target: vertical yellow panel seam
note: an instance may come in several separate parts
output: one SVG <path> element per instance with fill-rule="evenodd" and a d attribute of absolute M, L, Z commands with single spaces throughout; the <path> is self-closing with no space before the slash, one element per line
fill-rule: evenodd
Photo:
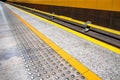
<path fill-rule="evenodd" d="M 113 9 L 113 0 L 110 2 L 112 3 L 111 6 L 111 12 Z"/>

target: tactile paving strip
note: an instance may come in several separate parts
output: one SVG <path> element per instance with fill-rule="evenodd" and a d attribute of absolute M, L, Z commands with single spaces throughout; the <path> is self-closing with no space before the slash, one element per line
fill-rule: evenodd
<path fill-rule="evenodd" d="M 6 11 L 6 16 L 9 16 L 7 20 L 8 20 L 8 22 L 17 42 L 18 42 L 19 49 L 20 49 L 22 53 L 21 56 L 23 58 L 25 69 L 26 67 L 26 72 L 29 74 L 28 79 L 29 80 L 86 80 L 86 78 L 82 75 L 74 68 L 67 62 L 58 54 L 50 47 L 43 41 L 38 37 L 27 27 L 14 16 L 8 11 Z M 6 8 L 5 10 L 7 10 Z"/>

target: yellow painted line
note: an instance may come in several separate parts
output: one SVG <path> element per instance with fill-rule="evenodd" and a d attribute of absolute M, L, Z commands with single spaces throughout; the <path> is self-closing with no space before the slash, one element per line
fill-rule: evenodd
<path fill-rule="evenodd" d="M 12 11 L 11 12 L 19 19 L 29 28 L 40 38 L 44 41 L 50 46 L 61 56 L 67 61 L 76 69 L 84 76 L 88 79 L 86 80 L 93 80 L 93 78 L 90 77 L 94 77 L 94 79 L 95 80 L 102 80 L 100 77 L 91 71 L 86 67 L 83 65 L 78 61 L 66 52 L 53 42 L 43 34 L 35 28 L 28 23 L 28 22 L 18 15 Z M 92 76 L 88 76 L 88 74 L 90 75 Z M 92 73 L 87 73 L 90 72 Z"/>
<path fill-rule="evenodd" d="M 88 80 L 102 80 L 102 79 L 92 72 L 93 71 L 87 70 L 87 69 L 83 64 L 79 63 L 76 59 L 72 58 L 68 61 L 72 66 L 76 67 L 76 71 L 77 70 L 83 74 Z M 84 72 L 85 71 L 87 72 Z"/>
<path fill-rule="evenodd" d="M 68 17 L 59 15 L 53 14 L 47 12 L 34 9 L 27 7 L 24 6 L 24 8 L 32 10 L 45 14 L 57 17 L 63 19 L 67 20 L 81 24 L 85 24 L 85 22 L 73 19 L 73 18 Z M 111 29 L 109 28 L 103 27 L 98 25 L 92 24 L 88 24 L 89 26 L 94 28 L 102 30 L 108 32 L 115 34 L 120 35 L 120 31 Z M 18 6 L 23 7 L 23 6 L 18 5 Z"/>
<path fill-rule="evenodd" d="M 76 67 L 76 69 L 80 72 L 84 74 L 85 73 L 90 70 L 88 69 L 82 64 L 75 59 L 73 58 L 69 59 L 68 61 L 72 66 Z"/>
<path fill-rule="evenodd" d="M 18 9 L 28 14 L 37 18 L 45 21 L 49 23 L 54 25 L 55 26 L 67 31 L 80 37 L 92 42 L 101 46 L 114 52 L 118 54 L 120 54 L 120 48 L 118 48 L 109 44 L 96 39 L 81 33 L 75 31 L 66 27 L 59 24 L 53 22 L 41 17 L 35 15 L 31 13 L 25 11 L 21 9 L 17 8 Z"/>
<path fill-rule="evenodd" d="M 89 71 L 85 73 L 84 76 L 88 78 L 90 79 L 88 80 L 99 80 L 99 79 L 96 75 L 92 74 L 94 72 Z"/>

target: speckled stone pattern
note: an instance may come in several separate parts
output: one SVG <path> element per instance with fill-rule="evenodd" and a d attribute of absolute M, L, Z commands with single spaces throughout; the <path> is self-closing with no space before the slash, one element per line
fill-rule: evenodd
<path fill-rule="evenodd" d="M 100 46 L 86 40 L 77 36 L 66 31 L 57 27 L 42 20 L 36 18 L 21 11 L 9 5 L 7 5 L 9 8 L 22 17 L 26 20 L 32 25 L 46 36 L 49 38 L 58 45 L 79 61 L 86 66 L 91 70 L 97 74 L 104 80 L 120 80 L 120 55 L 113 52 Z"/>
<path fill-rule="evenodd" d="M 1 46 L 0 49 L 1 50 L 0 55 L 0 76 L 1 80 L 86 80 L 86 78 L 82 75 L 74 68 L 59 55 L 50 47 L 43 41 L 32 32 L 27 26 L 17 19 L 14 15 L 10 13 L 6 7 L 2 4 L 2 7 L 5 15 L 1 15 L 6 17 L 6 22 L 7 28 L 3 26 L 3 27 L 0 26 L 1 29 L 0 30 L 5 32 L 4 28 L 5 29 L 10 28 L 6 31 L 9 32 L 7 35 L 5 33 L 1 34 L 0 32 L 0 36 L 2 36 L 6 38 L 6 39 L 3 40 L 1 44 L 5 46 L 6 47 Z M 3 39 L 1 38 L 0 38 L 1 41 Z M 8 44 L 5 43 L 8 41 Z"/>

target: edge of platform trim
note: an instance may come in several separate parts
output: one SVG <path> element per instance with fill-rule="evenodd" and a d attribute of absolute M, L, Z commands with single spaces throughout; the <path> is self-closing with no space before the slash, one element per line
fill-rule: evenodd
<path fill-rule="evenodd" d="M 78 36 L 79 37 L 83 38 L 96 44 L 105 48 L 118 54 L 120 54 L 120 49 L 107 43 L 101 41 L 86 35 L 73 30 L 61 25 L 46 19 L 41 17 L 28 12 L 26 12 L 26 11 L 16 7 L 14 7 L 28 14 L 37 18 L 45 21 L 49 23 L 54 25 L 55 26 L 67 31 L 73 34 Z"/>
<path fill-rule="evenodd" d="M 31 25 L 25 20 L 14 12 L 10 10 L 15 16 L 19 19 L 29 28 L 40 38 L 44 41 L 52 48 L 61 56 L 68 62 L 77 70 L 79 71 L 77 72 L 79 72 L 86 77 L 84 78 L 87 78 L 87 80 L 102 80 L 99 76 L 94 73 L 82 64 L 77 60 L 62 49 L 52 41 L 39 31 Z"/>
<path fill-rule="evenodd" d="M 85 24 L 85 22 L 78 20 L 68 17 L 62 15 L 58 15 L 50 13 L 43 11 L 30 8 L 24 6 L 18 5 L 19 6 L 24 7 L 28 9 L 36 11 L 42 13 L 53 16 L 63 19 L 75 22 L 81 24 Z M 108 28 L 101 26 L 93 24 L 88 24 L 89 26 L 94 28 L 98 29 L 109 32 L 115 34 L 120 35 L 120 31 Z"/>

